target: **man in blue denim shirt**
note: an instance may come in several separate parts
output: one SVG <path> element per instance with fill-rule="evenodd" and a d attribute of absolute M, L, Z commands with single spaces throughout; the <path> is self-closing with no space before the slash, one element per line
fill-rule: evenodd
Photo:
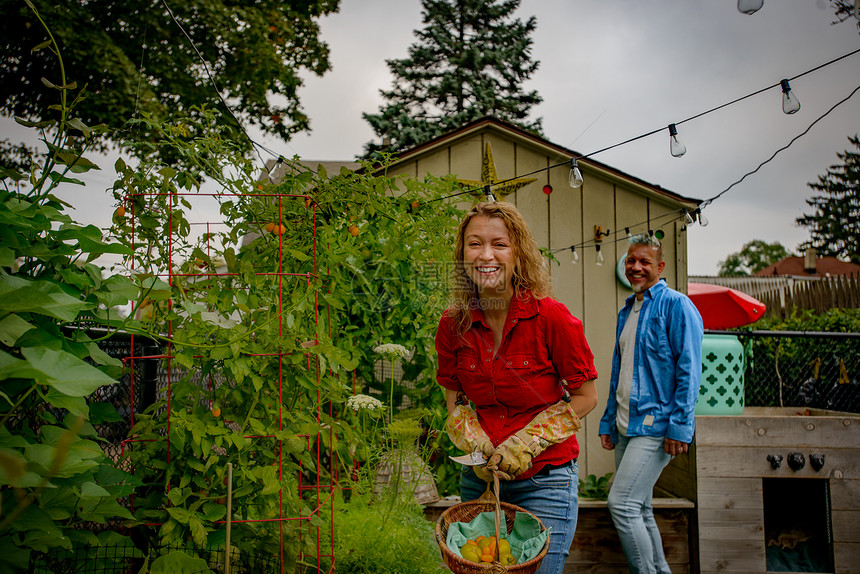
<path fill-rule="evenodd" d="M 625 265 L 625 273 L 634 292 L 619 313 L 609 395 L 599 428 L 602 448 L 615 451 L 616 472 L 608 499 L 608 506 L 632 574 L 651 573 L 670 574 L 651 505 L 653 488 L 663 469 L 675 455 L 687 452 L 694 434 L 694 411 L 700 385 L 703 326 L 701 316 L 688 297 L 669 288 L 660 276 L 665 266 L 660 242 L 655 238 L 644 235 L 632 237 Z"/>

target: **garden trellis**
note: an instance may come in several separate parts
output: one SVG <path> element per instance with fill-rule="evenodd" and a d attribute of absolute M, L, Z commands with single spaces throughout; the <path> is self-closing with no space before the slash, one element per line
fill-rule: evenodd
<path fill-rule="evenodd" d="M 242 236 L 266 225 L 250 213 L 254 210 L 293 224 L 300 218 L 308 231 L 308 252 L 298 251 L 286 234 L 262 234 L 255 238 L 265 249 L 244 251 L 254 260 L 241 265 L 242 252 L 227 256 L 228 262 L 215 257 L 215 237 L 227 232 L 222 222 L 187 222 L 178 210 L 190 194 L 130 193 L 126 198 L 129 231 L 135 256 L 128 267 L 132 274 L 149 272 L 146 259 L 153 253 L 143 228 L 147 217 L 163 220 L 168 233 L 162 249 L 166 271 L 153 273 L 153 296 L 135 311 L 144 321 L 148 306 L 159 306 L 167 318 L 160 354 L 141 356 L 134 354 L 134 340 L 123 362 L 130 367 L 139 361 L 160 361 L 158 401 L 142 413 L 131 410 L 132 433 L 123 443 L 135 473 L 148 483 L 163 486 L 167 504 L 165 520 L 148 520 L 146 525 L 158 529 L 162 537 L 173 528 L 188 527 L 196 544 L 212 544 L 213 531 L 204 533 L 198 511 L 216 528 L 226 526 L 225 463 L 234 462 L 233 542 L 245 552 L 255 539 L 271 543 L 254 551 L 261 556 L 274 550 L 281 568 L 295 560 L 321 573 L 333 566 L 333 522 L 328 511 L 336 485 L 335 458 L 327 453 L 335 432 L 323 421 L 333 419 L 333 406 L 324 399 L 321 381 L 327 374 L 324 359 L 312 349 L 320 342 L 315 335 L 330 328 L 327 304 L 319 298 L 321 288 L 317 266 L 316 208 L 306 195 L 279 193 L 217 194 L 221 204 L 249 210 Z M 206 226 L 199 247 L 186 244 L 187 226 Z M 185 337 L 180 330 L 191 327 L 208 334 L 208 341 Z M 132 500 L 132 507 L 142 508 L 140 496 Z M 242 385 L 253 387 L 253 393 L 239 392 Z M 263 335 L 251 325 L 267 330 Z M 135 392 L 133 376 L 129 387 Z"/>

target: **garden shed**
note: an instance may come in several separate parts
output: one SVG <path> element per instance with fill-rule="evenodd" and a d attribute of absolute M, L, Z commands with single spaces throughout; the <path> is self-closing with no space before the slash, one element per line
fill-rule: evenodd
<path fill-rule="evenodd" d="M 626 235 L 662 231 L 666 266 L 663 276 L 672 288 L 687 291 L 687 251 L 685 211 L 693 212 L 700 201 L 682 196 L 591 159 L 577 160 L 585 183 L 574 189 L 569 184 L 570 160 L 581 155 L 494 117 L 486 117 L 398 154 L 386 173 L 420 179 L 429 174 L 436 176 L 454 174 L 468 187 L 478 190 L 462 204 L 483 199 L 483 186 L 490 185 L 496 199 L 514 203 L 526 218 L 540 247 L 556 252 L 558 263 L 550 265 L 556 297 L 583 321 L 587 338 L 594 354 L 598 373 L 599 406 L 585 421 L 585 429 L 579 437 L 583 447 L 580 459 L 580 476 L 614 472 L 612 454 L 601 449 L 597 432 L 599 420 L 608 390 L 617 311 L 631 292 L 617 274 L 618 261 L 627 251 Z M 597 243 L 605 260 L 604 264 L 596 265 Z M 579 263 L 574 263 L 571 247 L 575 247 Z"/>

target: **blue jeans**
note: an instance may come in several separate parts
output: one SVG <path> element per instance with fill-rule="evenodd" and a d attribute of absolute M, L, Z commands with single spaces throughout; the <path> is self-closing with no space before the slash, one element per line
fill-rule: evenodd
<path fill-rule="evenodd" d="M 547 528 L 551 528 L 550 539 L 550 546 L 536 574 L 561 574 L 574 537 L 578 513 L 578 467 L 575 461 L 563 467 L 551 469 L 548 474 L 541 474 L 524 480 L 500 481 L 500 501 L 520 506 L 536 515 Z M 487 483 L 477 477 L 471 467 L 463 466 L 460 477 L 461 500 L 467 501 L 477 499 L 484 493 Z"/>
<path fill-rule="evenodd" d="M 619 537 L 631 574 L 671 574 L 663 549 L 661 536 L 653 515 L 652 500 L 653 489 L 662 471 L 672 458 L 664 449 L 664 438 L 643 436 L 627 437 L 619 432 L 619 441 L 615 447 L 616 471 L 608 499 L 608 507 Z"/>

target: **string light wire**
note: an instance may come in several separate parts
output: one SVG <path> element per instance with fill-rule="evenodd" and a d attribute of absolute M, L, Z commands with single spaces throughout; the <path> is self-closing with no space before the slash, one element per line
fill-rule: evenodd
<path fill-rule="evenodd" d="M 183 26 L 175 17 L 166 0 L 161 1 L 173 21 L 184 35 L 202 63 L 210 83 L 224 106 L 245 136 L 254 148 L 257 155 L 270 177 L 271 173 L 257 148 L 261 149 L 282 161 L 283 155 L 269 149 L 252 139 L 223 97 L 206 61 Z M 714 196 L 701 202 L 698 207 L 703 209 L 771 161 L 780 153 L 809 132 L 811 128 L 840 105 L 849 100 L 860 89 L 859 85 L 847 96 L 835 104 L 815 120 L 803 131 L 761 163 L 752 171 L 745 173 L 742 177 Z M 445 200 L 480 191 L 485 191 L 493 186 L 499 186 L 519 178 L 526 177 L 563 166 L 569 166 L 572 159 L 567 160 L 523 174 L 474 188 L 468 188 L 458 193 L 431 200 L 425 203 Z M 725 103 L 673 123 L 677 126 L 718 111 L 781 85 L 780 81 Z M 571 158 L 577 160 L 589 158 L 599 154 L 662 132 L 667 128 L 661 127 L 589 153 Z M 857 49 L 786 79 L 793 81 L 859 53 L 860 49 Z M 682 217 L 684 209 L 672 211 L 633 225 L 621 226 L 627 229 L 658 221 L 665 217 Z M 555 253 L 589 245 L 594 242 L 586 242 L 550 251 Z M 617 230 L 609 243 L 620 241 Z"/>

